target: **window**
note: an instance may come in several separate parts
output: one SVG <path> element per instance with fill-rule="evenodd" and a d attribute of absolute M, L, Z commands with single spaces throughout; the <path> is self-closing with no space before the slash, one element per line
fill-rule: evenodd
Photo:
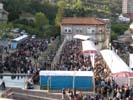
<path fill-rule="evenodd" d="M 79 31 L 77 28 L 76 30 L 77 34 Z"/>
<path fill-rule="evenodd" d="M 70 34 L 71 30 L 71 29 L 69 29 L 68 31 Z"/>
<path fill-rule="evenodd" d="M 102 28 L 99 28 L 99 33 L 102 33 L 103 32 Z"/>
<path fill-rule="evenodd" d="M 96 32 L 94 31 L 96 30 L 92 30 L 92 33 Z"/>
<path fill-rule="evenodd" d="M 80 33 L 82 33 L 82 29 L 80 29 Z"/>
<path fill-rule="evenodd" d="M 92 26 L 87 28 L 87 33 L 89 34 L 93 34 L 91 33 L 95 34 L 96 30 L 96 28 Z"/>
<path fill-rule="evenodd" d="M 71 27 L 65 27 L 64 30 L 65 33 L 71 33 L 72 31 Z"/>
<path fill-rule="evenodd" d="M 65 29 L 65 33 L 67 33 L 67 29 Z"/>
<path fill-rule="evenodd" d="M 90 28 L 87 28 L 87 33 L 91 33 L 91 32 Z"/>
<path fill-rule="evenodd" d="M 76 28 L 76 32 L 79 33 L 80 32 L 81 33 L 82 32 L 82 28 Z"/>

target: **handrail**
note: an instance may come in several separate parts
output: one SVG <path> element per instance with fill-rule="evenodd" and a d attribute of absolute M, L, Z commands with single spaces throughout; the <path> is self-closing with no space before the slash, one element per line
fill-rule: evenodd
<path fill-rule="evenodd" d="M 0 75 L 1 76 L 32 76 L 32 74 L 28 74 L 18 73 L 3 73 L 1 74 Z"/>

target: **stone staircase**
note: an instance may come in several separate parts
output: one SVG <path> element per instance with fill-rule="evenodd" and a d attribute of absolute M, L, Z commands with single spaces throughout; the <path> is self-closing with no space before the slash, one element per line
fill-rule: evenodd
<path fill-rule="evenodd" d="M 6 98 L 18 100 L 61 100 L 62 94 L 60 93 L 48 93 L 47 91 L 43 90 L 31 90 L 16 88 L 11 88 L 9 89 L 1 95 L 1 97 Z"/>
<path fill-rule="evenodd" d="M 67 39 L 65 38 L 60 47 L 56 53 L 56 54 L 52 62 L 51 67 L 53 70 L 55 67 L 58 63 L 60 59 L 60 55 L 63 47 L 67 41 Z"/>

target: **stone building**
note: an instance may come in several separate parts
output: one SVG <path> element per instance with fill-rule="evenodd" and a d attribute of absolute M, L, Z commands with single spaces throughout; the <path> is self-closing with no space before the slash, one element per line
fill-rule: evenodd
<path fill-rule="evenodd" d="M 0 22 L 7 21 L 8 19 L 8 12 L 4 10 L 3 5 L 3 3 L 0 3 Z"/>
<path fill-rule="evenodd" d="M 122 5 L 122 13 L 126 15 L 131 19 L 133 20 L 133 0 L 123 0 Z"/>
<path fill-rule="evenodd" d="M 61 34 L 62 38 L 66 37 L 69 40 L 73 39 L 73 36 L 78 34 L 81 35 L 86 35 L 90 37 L 91 37 L 91 39 L 95 42 L 97 47 L 99 50 L 104 48 L 108 48 L 110 36 L 109 31 L 110 33 L 109 27 L 110 29 L 108 21 L 106 20 L 94 18 L 79 18 L 73 17 L 69 17 L 67 18 L 63 18 L 61 24 Z"/>

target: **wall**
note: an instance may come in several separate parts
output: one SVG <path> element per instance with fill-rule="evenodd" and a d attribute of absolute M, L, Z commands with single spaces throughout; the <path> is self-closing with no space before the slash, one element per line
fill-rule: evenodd
<path fill-rule="evenodd" d="M 80 89 L 86 91 L 90 91 L 92 92 L 94 87 L 93 84 L 93 77 L 89 76 L 91 77 L 87 76 L 74 76 L 76 77 L 72 76 L 40 76 L 40 84 L 41 88 L 45 87 L 46 89 L 50 87 L 51 90 L 62 90 L 64 88 L 69 89 L 67 88 L 72 89 L 73 89 L 73 87 L 80 90 Z"/>
<path fill-rule="evenodd" d="M 97 40 L 98 43 L 99 44 L 95 46 L 99 49 L 99 50 L 103 48 L 103 47 L 106 48 L 108 44 L 109 43 L 103 43 L 107 40 L 104 40 L 110 37 L 105 37 L 106 29 L 105 25 L 62 25 L 61 28 L 61 33 L 62 37 L 67 37 L 67 40 L 72 40 L 74 35 L 79 34 L 83 35 L 87 35 L 91 37 L 92 37 L 92 38 L 94 41 L 95 43 Z M 71 27 L 71 32 L 65 33 L 65 28 L 70 29 Z M 79 28 L 79 31 L 76 31 L 78 30 Z M 94 32 L 91 31 L 94 30 Z M 107 44 L 106 45 L 106 46 L 103 45 Z M 80 31 L 81 30 L 82 28 L 82 31 Z M 89 28 L 91 29 L 88 29 Z M 103 31 L 100 31 L 101 30 Z"/>

